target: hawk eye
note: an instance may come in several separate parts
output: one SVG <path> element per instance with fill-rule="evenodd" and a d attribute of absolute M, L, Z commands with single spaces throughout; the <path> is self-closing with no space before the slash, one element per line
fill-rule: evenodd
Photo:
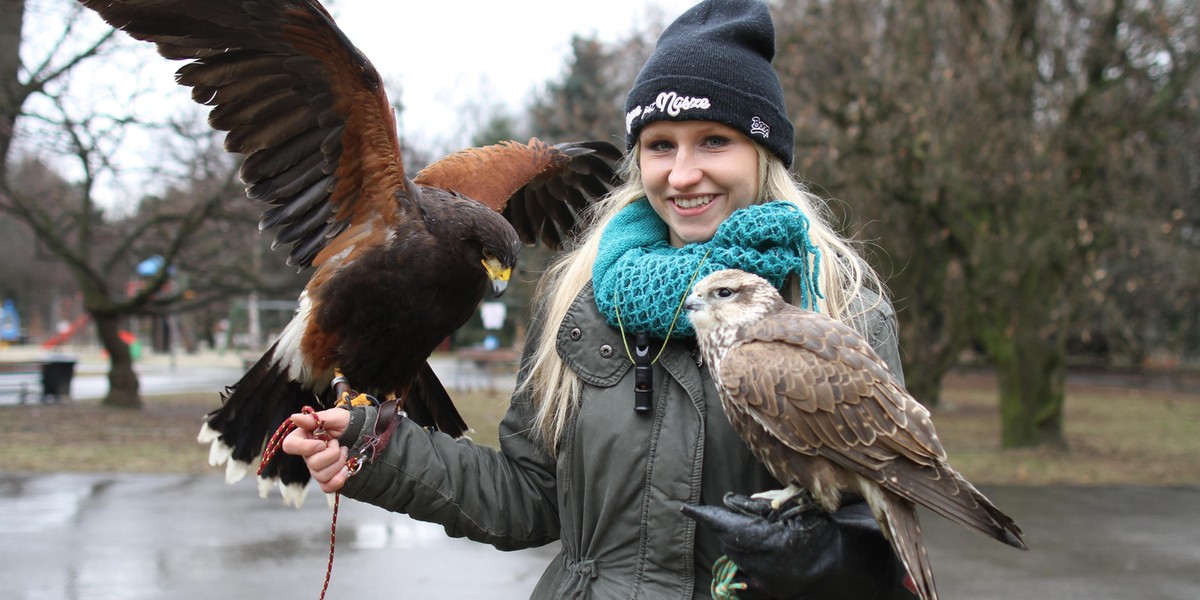
<path fill-rule="evenodd" d="M 716 293 L 718 297 L 722 298 L 726 298 L 731 297 L 734 293 L 732 289 L 728 288 L 719 288 Z"/>

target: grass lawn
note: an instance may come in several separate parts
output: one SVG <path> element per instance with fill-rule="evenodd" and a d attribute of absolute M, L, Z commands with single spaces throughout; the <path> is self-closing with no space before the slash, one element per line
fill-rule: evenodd
<path fill-rule="evenodd" d="M 1067 450 L 1000 450 L 997 398 L 994 379 L 981 375 L 954 375 L 947 379 L 943 394 L 943 405 L 934 412 L 934 422 L 954 466 L 975 484 L 1110 484 L 1123 483 L 1169 485 L 1200 483 L 1200 395 L 1171 391 L 1088 384 L 1069 384 L 1066 411 Z M 207 449 L 194 441 L 204 413 L 218 404 L 216 393 L 148 397 L 142 410 L 105 409 L 94 402 L 0 407 L 0 451 L 5 472 L 57 472 L 205 473 L 217 471 L 207 465 Z M 507 406 L 508 392 L 503 390 L 492 393 L 455 393 L 455 402 L 473 429 L 472 439 L 494 447 L 497 443 L 496 426 Z"/>

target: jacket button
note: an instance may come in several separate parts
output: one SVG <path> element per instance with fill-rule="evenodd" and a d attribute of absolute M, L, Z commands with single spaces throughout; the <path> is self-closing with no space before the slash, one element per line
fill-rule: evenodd
<path fill-rule="evenodd" d="M 602 358 L 610 358 L 613 354 L 613 347 L 607 344 L 605 344 L 600 347 L 599 351 Z"/>
<path fill-rule="evenodd" d="M 569 336 L 572 341 L 577 341 L 581 339 L 582 333 L 581 329 L 576 327 L 571 329 L 569 333 Z"/>

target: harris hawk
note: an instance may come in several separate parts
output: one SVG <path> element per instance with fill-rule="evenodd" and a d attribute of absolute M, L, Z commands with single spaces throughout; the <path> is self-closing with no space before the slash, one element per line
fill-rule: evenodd
<path fill-rule="evenodd" d="M 844 497 L 858 496 L 865 500 L 923 600 L 936 600 L 937 593 L 916 510 L 917 505 L 1011 546 L 1026 549 L 1021 528 L 949 465 L 927 410 L 912 397 L 862 336 L 838 320 L 788 304 L 767 280 L 740 270 L 720 270 L 698 281 L 684 304 L 713 377 L 728 420 L 756 457 L 786 489 L 760 492 L 756 497 L 771 498 L 774 509 L 795 498 L 831 513 L 838 509 Z"/>
<path fill-rule="evenodd" d="M 334 406 L 335 374 L 365 395 L 397 399 L 392 414 L 402 409 L 414 421 L 458 437 L 468 429 L 426 360 L 438 344 L 468 320 L 489 288 L 502 293 L 524 243 L 541 242 L 555 248 L 568 242 L 581 211 L 615 185 L 614 165 L 622 152 L 606 142 L 545 143 L 537 139 L 462 150 L 433 163 L 411 179 L 406 176 L 394 115 L 379 74 L 316 0 L 79 0 L 113 26 L 154 45 L 164 58 L 188 62 L 176 72 L 177 83 L 191 88 L 193 101 L 211 107 L 209 125 L 226 133 L 225 149 L 245 156 L 240 172 L 249 198 L 271 206 L 261 215 L 260 230 L 275 230 L 274 247 L 290 245 L 287 263 L 312 272 L 293 318 L 263 356 L 222 395 L 222 406 L 207 415 L 198 440 L 211 444 L 210 463 L 227 465 L 226 480 L 236 481 L 261 459 L 267 439 L 284 421 L 307 405 Z M 301 504 L 309 474 L 301 458 L 280 454 L 259 473 L 263 497 L 278 482 L 286 503 Z"/>

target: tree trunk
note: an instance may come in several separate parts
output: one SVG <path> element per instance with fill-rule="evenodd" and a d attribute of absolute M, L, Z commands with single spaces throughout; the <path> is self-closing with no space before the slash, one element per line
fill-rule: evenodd
<path fill-rule="evenodd" d="M 1052 294 L 1045 286 L 1021 285 L 1027 299 L 1006 311 L 1010 318 L 1002 322 L 993 321 L 984 334 L 984 343 L 996 369 L 1000 397 L 1001 445 L 1005 448 L 1044 446 L 1066 448 L 1066 442 L 1063 430 L 1063 412 L 1065 400 L 1066 350 L 1064 327 L 1056 312 Z"/>
<path fill-rule="evenodd" d="M 0 0 L 0 176 L 6 176 L 9 152 L 15 131 L 15 124 L 23 99 L 23 94 L 19 88 L 21 31 L 24 11 L 24 0 Z"/>
<path fill-rule="evenodd" d="M 940 250 L 931 245 L 910 251 L 913 258 L 906 263 L 902 271 L 888 280 L 888 285 L 895 301 L 899 326 L 900 348 L 904 365 L 905 387 L 927 409 L 939 406 L 943 377 L 954 366 L 966 342 L 964 322 L 965 318 L 958 303 L 964 295 L 961 275 L 949 250 Z M 920 239 L 912 234 L 906 233 L 909 239 Z"/>
<path fill-rule="evenodd" d="M 102 345 L 110 357 L 109 390 L 102 403 L 105 406 L 123 408 L 141 408 L 142 404 L 139 392 L 139 382 L 133 366 L 129 345 L 122 340 L 119 334 L 119 316 L 92 314 Z"/>
<path fill-rule="evenodd" d="M 1004 360 L 996 360 L 1000 400 L 1000 407 L 1002 426 L 1002 447 L 1011 448 L 1040 446 L 1067 447 L 1063 430 L 1064 386 L 1065 378 L 1064 357 L 1062 353 L 1046 345 L 1044 341 L 1007 338 L 1008 351 Z"/>

